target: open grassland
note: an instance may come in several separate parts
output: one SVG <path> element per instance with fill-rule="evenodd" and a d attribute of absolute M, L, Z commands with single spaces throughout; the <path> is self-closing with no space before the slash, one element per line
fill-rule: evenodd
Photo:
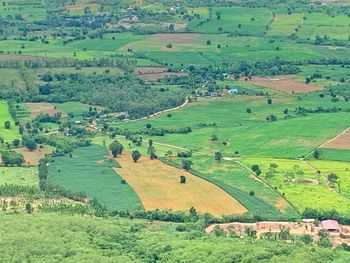
<path fill-rule="evenodd" d="M 155 141 L 193 150 L 212 154 L 219 149 L 226 156 L 234 156 L 236 151 L 245 156 L 263 156 L 295 158 L 305 155 L 328 140 L 334 137 L 350 125 L 348 118 L 349 114 L 345 112 L 313 114 L 288 119 L 284 119 L 283 111 L 287 108 L 292 111 L 297 107 L 316 107 L 321 100 L 324 107 L 335 107 L 329 98 L 322 100 L 318 95 L 307 95 L 299 99 L 295 97 L 275 98 L 272 105 L 267 105 L 266 98 L 248 97 L 237 97 L 232 99 L 210 100 L 204 100 L 193 103 L 186 107 L 173 113 L 171 119 L 165 114 L 155 118 L 117 126 L 133 129 L 145 129 L 146 124 L 150 123 L 154 128 L 176 128 L 188 126 L 192 128 L 192 134 L 173 134 L 154 138 Z M 279 120 L 272 122 L 266 120 L 266 115 L 275 114 Z M 213 142 L 209 138 L 214 134 L 218 136 L 218 140 Z M 252 110 L 251 114 L 245 112 L 248 107 Z M 344 104 L 345 108 L 346 102 L 339 102 L 339 106 Z M 215 122 L 215 126 L 209 125 Z"/>
<path fill-rule="evenodd" d="M 18 128 L 16 127 L 12 117 L 10 114 L 8 107 L 8 103 L 5 101 L 1 101 L 0 99 L 0 137 L 1 137 L 6 140 L 11 140 L 19 137 L 19 135 Z M 6 121 L 10 121 L 10 129 L 5 129 L 5 123 Z"/>
<path fill-rule="evenodd" d="M 304 15 L 303 13 L 296 13 L 291 15 L 285 14 L 276 14 L 268 32 L 269 35 L 276 36 L 287 36 L 292 34 L 295 33 L 299 26 L 303 23 L 303 19 Z"/>
<path fill-rule="evenodd" d="M 332 173 L 336 174 L 339 177 L 336 183 L 330 184 L 334 189 L 338 191 L 343 195 L 349 198 L 350 198 L 350 162 L 327 161 L 314 160 L 316 161 L 310 161 L 311 164 L 325 176 L 327 176 Z"/>
<path fill-rule="evenodd" d="M 108 72 L 108 74 L 115 75 L 119 75 L 124 74 L 122 70 L 116 67 L 55 67 L 53 68 L 48 69 L 46 68 L 42 68 L 34 69 L 34 73 L 40 77 L 41 76 L 47 73 L 56 74 L 64 73 L 69 74 L 75 74 L 73 73 L 80 74 L 102 74 Z"/>
<path fill-rule="evenodd" d="M 58 185 L 73 192 L 84 192 L 88 197 L 95 198 L 102 204 L 106 206 L 110 210 L 131 210 L 140 206 L 140 201 L 136 194 L 129 185 L 120 183 L 122 178 L 112 169 L 117 167 L 117 163 L 110 157 L 107 151 L 103 146 L 93 145 L 85 148 L 79 148 L 74 151 L 72 158 L 68 156 L 62 157 L 56 157 L 54 162 L 50 164 L 49 171 L 49 183 L 53 185 Z"/>
<path fill-rule="evenodd" d="M 304 38 L 315 39 L 316 35 L 322 37 L 326 35 L 332 39 L 348 40 L 350 18 L 345 15 L 339 15 L 333 16 L 322 13 L 311 13 L 309 14 L 305 14 L 305 18 L 303 24 L 297 34 L 299 37 Z"/>
<path fill-rule="evenodd" d="M 188 27 L 191 31 L 206 33 L 229 32 L 237 32 L 249 34 L 260 34 L 264 32 L 266 28 L 272 18 L 272 14 L 268 9 L 262 8 L 253 8 L 255 9 L 240 7 L 216 7 L 211 9 L 213 10 L 206 12 L 208 13 L 201 12 L 201 17 L 198 19 L 193 19 L 190 23 Z M 209 18 L 209 21 L 205 20 Z"/>
<path fill-rule="evenodd" d="M 213 156 L 196 156 L 198 155 L 192 157 L 194 171 L 191 172 L 221 187 L 231 195 L 238 200 L 253 214 L 259 217 L 270 220 L 276 220 L 298 218 L 299 216 L 292 206 L 280 195 L 270 187 L 252 175 L 243 167 L 233 161 L 223 161 L 219 163 L 215 161 Z M 178 165 L 180 163 L 172 161 L 173 164 Z M 253 191 L 253 196 L 249 193 Z"/>
<path fill-rule="evenodd" d="M 326 148 L 323 148 L 319 149 L 320 153 L 320 159 L 325 160 L 343 161 L 350 162 L 350 150 L 329 149 Z"/>
<path fill-rule="evenodd" d="M 215 216 L 229 215 L 236 214 L 241 214 L 247 211 L 240 203 L 228 194 L 218 187 L 204 180 L 189 173 L 165 164 L 158 160 L 151 160 L 145 157 L 140 159 L 139 163 L 134 163 L 130 155 L 125 154 L 117 157 L 117 161 L 122 168 L 116 168 L 117 173 L 121 175 L 136 192 L 140 198 L 143 205 L 146 210 L 165 209 L 170 209 L 176 211 L 188 211 L 192 206 L 198 211 L 203 213 L 207 212 Z M 180 184 L 180 175 L 186 176 L 186 184 Z"/>
<path fill-rule="evenodd" d="M 38 182 L 37 167 L 0 167 L 0 185 L 11 184 L 17 185 L 38 186 Z"/>
<path fill-rule="evenodd" d="M 11 52 L 7 57 L 16 54 L 16 58 L 31 56 L 52 57 L 63 57 L 83 59 L 89 59 L 101 57 L 109 57 L 117 53 L 126 55 L 128 50 L 145 55 L 145 59 L 150 59 L 155 63 L 179 65 L 220 65 L 224 62 L 231 63 L 236 60 L 263 61 L 273 59 L 277 56 L 284 60 L 297 61 L 311 59 L 341 59 L 347 56 L 348 52 L 347 48 L 339 48 L 335 49 L 323 46 L 315 46 L 310 44 L 298 43 L 285 39 L 271 41 L 271 40 L 265 37 L 249 36 L 231 36 L 224 34 L 195 34 L 191 33 L 173 34 L 135 35 L 129 33 L 117 33 L 108 35 L 103 39 L 91 39 L 77 40 L 64 45 L 61 40 L 50 40 L 48 44 L 32 41 L 8 40 L 0 41 L 0 51 Z M 171 48 L 166 46 L 171 43 Z M 19 51 L 23 55 L 18 55 Z"/>
<path fill-rule="evenodd" d="M 7 18 L 5 17 L 10 16 L 14 17 L 20 15 L 25 21 L 29 21 L 30 22 L 35 20 L 38 21 L 46 19 L 47 15 L 47 10 L 39 5 L 32 4 L 26 5 L 20 5 L 22 4 L 16 5 L 17 4 L 6 5 L 6 1 L 5 3 L 0 6 L 0 17 L 3 18 Z"/>
<path fill-rule="evenodd" d="M 262 173 L 260 177 L 267 182 L 273 187 L 276 187 L 283 196 L 296 207 L 299 212 L 303 212 L 307 208 L 312 208 L 320 210 L 330 210 L 334 209 L 341 213 L 346 214 L 350 208 L 350 200 L 342 196 L 328 186 L 327 179 L 320 175 L 318 175 L 316 170 L 312 166 L 298 160 L 287 160 L 263 158 L 250 158 L 242 160 L 247 167 L 252 167 L 253 163 L 260 166 Z M 278 167 L 270 170 L 271 164 L 277 165 Z M 332 163 L 328 163 L 329 166 Z"/>
<path fill-rule="evenodd" d="M 0 86 L 0 92 L 1 94 L 4 90 L 9 91 L 21 91 L 25 89 L 25 82 L 23 81 L 18 69 L 8 68 L 1 68 L 0 73 L 0 77 L 1 81 Z"/>
<path fill-rule="evenodd" d="M 93 106 L 86 104 L 78 102 L 67 102 L 65 103 L 56 103 L 54 104 L 56 108 L 68 114 L 69 113 L 73 113 L 74 116 L 80 116 L 89 111 L 89 108 L 92 107 L 94 108 L 95 106 Z M 102 108 L 102 107 L 97 106 L 95 107 L 99 110 L 103 109 Z"/>
<path fill-rule="evenodd" d="M 300 80 L 305 80 L 306 77 L 318 75 L 320 77 L 315 79 L 314 78 L 313 83 L 318 85 L 339 84 L 342 80 L 346 81 L 350 81 L 350 73 L 349 69 L 350 67 L 345 65 L 344 66 L 340 65 L 310 65 L 306 66 L 302 66 L 300 67 L 301 71 L 299 74 L 300 78 Z"/>

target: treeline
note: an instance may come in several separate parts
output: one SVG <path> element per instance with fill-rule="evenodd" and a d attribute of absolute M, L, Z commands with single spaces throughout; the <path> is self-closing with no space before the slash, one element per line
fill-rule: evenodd
<path fill-rule="evenodd" d="M 310 208 L 306 208 L 302 214 L 303 218 L 308 219 L 324 220 L 333 219 L 331 220 L 336 220 L 340 223 L 343 224 L 350 225 L 350 214 L 345 215 L 341 214 L 339 214 L 336 210 L 326 211 L 318 210 Z"/>
<path fill-rule="evenodd" d="M 62 103 L 70 101 L 78 101 L 86 104 L 103 106 L 114 112 L 127 112 L 131 118 L 137 118 L 147 116 L 160 111 L 181 105 L 185 101 L 186 91 L 182 90 L 178 91 L 166 90 L 161 91 L 137 79 L 134 75 L 116 76 L 109 74 L 90 75 L 77 73 L 71 74 L 52 74 L 48 73 L 42 77 L 48 82 L 43 85 L 39 86 L 39 94 L 31 96 L 30 101 L 37 102 L 43 102 Z"/>

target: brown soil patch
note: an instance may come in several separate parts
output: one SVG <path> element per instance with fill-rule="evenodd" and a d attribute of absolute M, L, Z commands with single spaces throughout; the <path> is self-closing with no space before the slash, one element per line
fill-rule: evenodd
<path fill-rule="evenodd" d="M 201 36 L 200 34 L 192 33 L 164 33 L 159 34 L 154 34 L 152 37 L 154 41 L 158 41 L 166 43 L 169 42 L 173 42 L 179 44 L 193 44 L 193 41 Z"/>
<path fill-rule="evenodd" d="M 98 10 L 100 6 L 99 4 L 90 4 L 82 3 L 78 3 L 73 5 L 68 5 L 66 6 L 66 10 L 68 10 L 70 12 L 77 12 L 82 11 L 86 8 L 89 8 L 93 10 Z"/>
<path fill-rule="evenodd" d="M 138 163 L 134 163 L 129 155 L 125 154 L 118 157 L 116 161 L 120 164 L 122 168 L 115 168 L 116 172 L 121 175 L 136 192 L 140 198 L 146 210 L 165 209 L 170 209 L 176 211 L 187 211 L 192 207 L 202 213 L 207 212 L 213 215 L 217 216 L 235 214 L 241 214 L 247 212 L 246 208 L 224 191 L 218 187 L 204 180 L 189 173 L 165 164 L 158 160 L 151 160 L 145 157 L 140 159 Z M 179 183 L 180 174 L 186 176 L 187 181 L 184 185 Z"/>
<path fill-rule="evenodd" d="M 289 206 L 288 202 L 283 198 L 282 197 L 278 199 L 277 198 L 275 205 L 281 212 L 285 212 L 286 208 L 290 207 Z"/>
<path fill-rule="evenodd" d="M 135 69 L 135 73 L 140 75 L 141 74 L 157 74 L 167 72 L 169 69 L 166 67 L 136 67 Z"/>
<path fill-rule="evenodd" d="M 25 103 L 25 104 L 28 109 L 30 113 L 31 118 L 34 118 L 40 114 L 46 114 L 53 115 L 56 113 L 61 112 L 63 118 L 67 116 L 67 114 L 57 109 L 55 109 L 55 107 L 53 104 L 49 103 Z"/>
<path fill-rule="evenodd" d="M 44 158 L 46 154 L 50 154 L 52 151 L 51 149 L 45 148 L 39 148 L 39 146 L 36 150 L 32 151 L 29 151 L 27 148 L 23 147 L 22 148 L 18 148 L 14 150 L 19 153 L 23 154 L 25 161 L 25 165 L 38 165 L 40 159 Z"/>
<path fill-rule="evenodd" d="M 165 73 L 151 74 L 145 74 L 139 75 L 139 78 L 143 80 L 157 80 L 163 78 L 167 76 L 186 76 L 190 75 L 186 72 L 163 72 Z"/>
<path fill-rule="evenodd" d="M 331 140 L 325 143 L 321 148 L 340 149 L 346 150 L 350 150 L 350 128 L 349 128 L 342 133 Z"/>
<path fill-rule="evenodd" d="M 297 93 L 307 93 L 315 91 L 320 91 L 324 89 L 323 87 L 312 84 L 306 84 L 302 82 L 296 80 L 297 76 L 291 75 L 293 76 L 277 76 L 273 78 L 252 77 L 252 79 L 248 79 L 247 81 L 256 84 L 256 85 L 277 90 L 285 92 L 290 94 Z M 244 80 L 246 79 L 241 79 Z"/>
<path fill-rule="evenodd" d="M 137 67 L 135 68 L 135 72 L 139 77 L 140 79 L 145 80 L 155 80 L 168 76 L 186 76 L 190 75 L 186 72 L 168 72 L 169 69 L 166 67 Z"/>

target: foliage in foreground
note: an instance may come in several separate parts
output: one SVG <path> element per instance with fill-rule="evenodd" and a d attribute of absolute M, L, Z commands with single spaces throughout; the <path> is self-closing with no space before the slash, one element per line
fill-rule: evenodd
<path fill-rule="evenodd" d="M 242 240 L 237 238 L 217 237 L 204 234 L 197 225 L 193 224 L 174 224 L 158 224 L 145 221 L 116 218 L 112 219 L 90 218 L 53 214 L 33 214 L 29 215 L 17 214 L 3 214 L 0 217 L 3 226 L 0 235 L 0 250 L 2 257 L 2 262 L 20 262 L 24 261 L 39 262 L 154 262 L 253 262 L 259 261 L 266 262 L 327 262 L 337 260 L 337 262 L 346 262 L 349 257 L 348 252 L 338 249 L 334 250 L 306 245 L 300 243 L 290 244 L 268 240 L 254 241 L 249 239 Z"/>

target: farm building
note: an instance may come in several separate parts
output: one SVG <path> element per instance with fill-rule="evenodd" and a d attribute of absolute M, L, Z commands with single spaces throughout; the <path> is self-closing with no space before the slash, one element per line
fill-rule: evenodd
<path fill-rule="evenodd" d="M 323 220 L 322 222 L 321 220 L 321 225 L 325 230 L 335 232 L 341 232 L 341 227 L 337 221 L 333 220 Z"/>
<path fill-rule="evenodd" d="M 239 91 L 238 88 L 231 88 L 229 91 L 230 94 L 238 94 Z"/>

